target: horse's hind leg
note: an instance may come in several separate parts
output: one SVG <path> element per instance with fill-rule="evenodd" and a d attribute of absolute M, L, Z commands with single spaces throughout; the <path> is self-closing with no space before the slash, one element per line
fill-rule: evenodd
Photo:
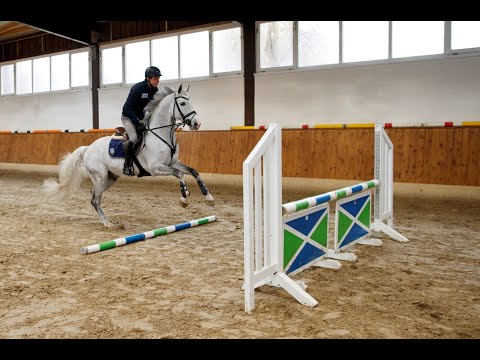
<path fill-rule="evenodd" d="M 105 214 L 101 205 L 101 201 L 103 193 L 114 184 L 118 177 L 114 174 L 108 171 L 108 176 L 106 177 L 98 175 L 93 175 L 91 176 L 94 186 L 92 193 L 91 203 L 99 215 L 104 226 L 109 227 L 115 227 L 117 224 L 112 223 Z"/>
<path fill-rule="evenodd" d="M 205 199 L 209 205 L 214 205 L 214 199 L 209 190 L 201 178 L 197 170 L 194 169 L 186 165 L 179 161 L 178 161 L 171 167 L 177 168 L 181 171 L 186 174 L 190 174 L 195 178 L 200 189 L 202 193 L 205 197 Z"/>

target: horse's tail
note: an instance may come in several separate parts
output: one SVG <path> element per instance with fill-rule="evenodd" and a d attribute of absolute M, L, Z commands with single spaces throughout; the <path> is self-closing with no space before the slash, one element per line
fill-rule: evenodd
<path fill-rule="evenodd" d="M 80 188 L 82 180 L 87 176 L 83 162 L 83 156 L 88 146 L 81 146 L 72 153 L 67 153 L 63 158 L 59 164 L 59 182 L 52 178 L 46 179 L 43 184 L 43 190 L 48 198 L 50 198 L 55 201 L 59 201 L 71 195 L 72 193 Z"/>

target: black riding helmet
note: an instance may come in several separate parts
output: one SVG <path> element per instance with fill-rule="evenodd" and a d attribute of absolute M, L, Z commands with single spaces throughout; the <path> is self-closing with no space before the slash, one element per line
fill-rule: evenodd
<path fill-rule="evenodd" d="M 145 71 L 145 78 L 150 77 L 158 77 L 162 76 L 162 75 L 159 68 L 154 66 L 149 66 Z"/>

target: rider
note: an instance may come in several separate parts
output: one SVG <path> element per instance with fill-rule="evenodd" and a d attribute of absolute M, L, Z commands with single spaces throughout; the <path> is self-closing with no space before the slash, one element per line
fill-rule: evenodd
<path fill-rule="evenodd" d="M 135 175 L 132 161 L 133 159 L 133 146 L 138 140 L 137 131 L 141 133 L 145 130 L 145 124 L 141 121 L 144 117 L 144 107 L 153 97 L 158 90 L 158 84 L 162 75 L 159 68 L 154 66 L 150 66 L 145 71 L 145 80 L 133 85 L 123 107 L 121 119 L 125 129 L 129 137 L 129 142 L 126 151 L 123 172 L 126 175 L 131 176 Z"/>

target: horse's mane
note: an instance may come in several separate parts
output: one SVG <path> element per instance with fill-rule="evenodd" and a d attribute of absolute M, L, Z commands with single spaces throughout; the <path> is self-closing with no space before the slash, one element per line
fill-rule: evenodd
<path fill-rule="evenodd" d="M 156 92 L 151 100 L 148 102 L 143 111 L 145 115 L 144 120 L 145 122 L 149 122 L 148 121 L 156 107 L 157 107 L 164 98 L 171 94 L 175 92 L 174 90 L 167 86 L 163 86 L 163 88 Z"/>

